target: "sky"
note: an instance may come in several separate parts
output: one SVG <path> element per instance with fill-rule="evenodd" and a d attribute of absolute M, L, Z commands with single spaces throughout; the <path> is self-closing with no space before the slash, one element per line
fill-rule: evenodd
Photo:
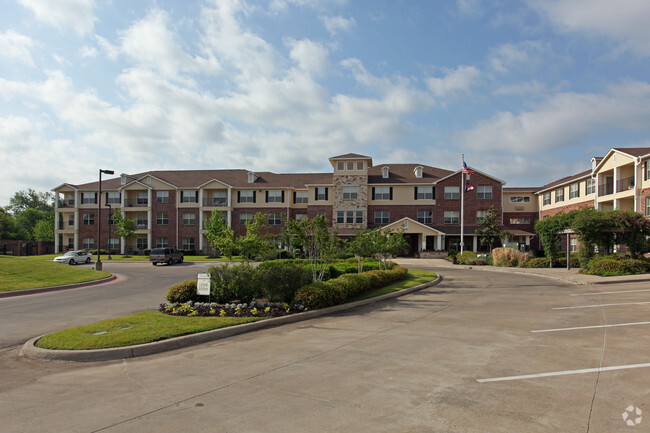
<path fill-rule="evenodd" d="M 280 173 L 332 172 L 328 158 L 349 152 L 373 157 L 373 164 L 418 163 L 451 170 L 459 170 L 463 153 L 468 166 L 506 181 L 509 187 L 536 187 L 590 168 L 591 156 L 604 156 L 611 147 L 650 147 L 650 2 L 646 0 L 284 0 L 186 0 L 1 0 L 0 29 L 0 206 L 6 206 L 15 192 L 26 190 L 48 191 L 64 183 L 79 184 L 96 181 L 99 169 L 114 170 L 116 174 L 153 170 L 237 168 Z"/>

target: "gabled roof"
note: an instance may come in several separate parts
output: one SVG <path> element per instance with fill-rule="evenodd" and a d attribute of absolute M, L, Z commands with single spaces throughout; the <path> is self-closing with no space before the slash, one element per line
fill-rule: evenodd
<path fill-rule="evenodd" d="M 432 184 L 449 175 L 451 171 L 420 164 L 382 164 L 368 169 L 368 184 L 408 184 L 412 183 L 419 184 Z M 389 166 L 389 178 L 382 178 L 382 167 Z M 417 178 L 414 171 L 416 167 L 422 167 L 422 178 Z"/>
<path fill-rule="evenodd" d="M 330 160 L 347 159 L 372 159 L 371 157 L 363 155 L 352 153 L 336 156 L 329 158 Z"/>
<path fill-rule="evenodd" d="M 597 161 L 597 165 L 593 170 L 594 172 L 598 171 L 599 167 L 609 158 L 609 156 L 615 152 L 623 154 L 633 159 L 638 158 L 646 157 L 650 156 L 650 148 L 645 147 L 643 148 L 611 148 L 608 152 L 604 157 Z"/>
<path fill-rule="evenodd" d="M 585 178 L 590 178 L 593 170 L 587 170 L 580 173 L 563 178 L 542 186 L 539 190 L 535 191 L 536 195 L 558 187 L 562 185 L 566 185 Z"/>
<path fill-rule="evenodd" d="M 467 168 L 477 173 L 494 180 L 499 182 L 503 185 L 507 184 L 506 183 L 506 182 L 500 179 L 471 167 L 468 166 Z M 443 178 L 439 179 L 439 181 L 441 181 L 454 176 L 457 174 L 461 174 L 462 170 L 458 170 L 451 173 Z"/>

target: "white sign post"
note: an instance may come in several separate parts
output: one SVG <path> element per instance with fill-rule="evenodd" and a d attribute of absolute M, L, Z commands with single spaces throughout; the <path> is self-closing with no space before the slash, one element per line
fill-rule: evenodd
<path fill-rule="evenodd" d="M 198 273 L 197 284 L 197 294 L 203 296 L 210 296 L 211 283 L 210 278 L 208 273 Z"/>

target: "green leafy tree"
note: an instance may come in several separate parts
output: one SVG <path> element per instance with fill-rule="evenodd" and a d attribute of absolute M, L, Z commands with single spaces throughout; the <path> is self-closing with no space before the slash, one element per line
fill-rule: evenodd
<path fill-rule="evenodd" d="M 375 248 L 375 254 L 380 258 L 383 269 L 388 269 L 391 262 L 391 258 L 404 252 L 409 246 L 408 242 L 404 236 L 404 229 L 395 232 L 391 230 L 382 230 L 378 228 L 372 231 L 372 235 Z"/>
<path fill-rule="evenodd" d="M 118 208 L 113 211 L 111 218 L 115 226 L 114 233 L 120 237 L 127 239 L 135 237 L 136 221 L 132 219 L 128 219 L 124 213 Z"/>
<path fill-rule="evenodd" d="M 312 277 L 314 282 L 323 280 L 328 264 L 330 263 L 337 246 L 336 235 L 328 230 L 328 220 L 323 216 L 317 216 L 311 219 L 303 219 L 299 221 L 293 220 L 287 220 L 285 224 L 285 229 L 291 239 L 292 244 L 302 250 L 310 262 L 312 270 Z"/>
<path fill-rule="evenodd" d="M 540 220 L 535 223 L 535 230 L 539 237 L 544 249 L 546 257 L 548 257 L 550 266 L 552 267 L 552 262 L 559 257 L 559 246 L 561 241 L 562 233 L 571 226 L 572 217 L 568 214 L 560 213 L 557 215 Z"/>
<path fill-rule="evenodd" d="M 5 210 L 4 208 L 0 207 L 0 239 L 9 240 L 16 239 L 20 239 L 20 237 L 16 225 L 15 219 L 13 215 Z"/>
<path fill-rule="evenodd" d="M 54 208 L 53 200 L 55 196 L 49 192 L 38 192 L 30 188 L 28 190 L 16 192 L 10 200 L 8 210 L 14 214 L 17 214 L 28 209 L 33 209 L 45 212 L 53 212 Z"/>
<path fill-rule="evenodd" d="M 356 234 L 351 240 L 346 243 L 346 250 L 355 256 L 358 262 L 358 273 L 362 273 L 364 265 L 365 259 L 373 256 L 377 252 L 372 231 L 367 229 Z"/>
<path fill-rule="evenodd" d="M 263 213 L 259 212 L 254 215 L 252 220 L 247 221 L 246 226 L 246 234 L 236 239 L 236 246 L 246 260 L 251 260 L 260 257 L 264 257 L 270 255 L 275 248 L 275 243 L 273 242 L 274 236 L 268 232 L 269 227 L 266 222 L 266 217 Z"/>
<path fill-rule="evenodd" d="M 34 229 L 39 221 L 51 219 L 53 220 L 53 213 L 32 208 L 28 208 L 19 212 L 20 213 L 15 214 L 14 218 L 20 239 L 31 240 L 36 240 Z M 52 227 L 52 238 L 54 232 Z"/>
<path fill-rule="evenodd" d="M 33 231 L 34 235 L 34 239 L 38 241 L 43 241 L 54 242 L 54 224 L 53 215 L 49 214 L 46 218 L 39 220 L 35 225 Z"/>
<path fill-rule="evenodd" d="M 650 235 L 650 221 L 643 216 L 642 214 L 630 211 L 613 211 L 610 218 L 615 235 L 616 243 L 627 246 L 632 258 L 636 259 L 639 255 L 648 251 L 648 238 Z"/>
<path fill-rule="evenodd" d="M 214 210 L 209 220 L 205 224 L 205 235 L 207 240 L 211 244 L 230 260 L 236 250 L 236 245 L 234 231 L 227 223 L 220 211 Z"/>
<path fill-rule="evenodd" d="M 501 228 L 498 214 L 494 207 L 490 207 L 485 216 L 482 220 L 479 228 L 475 230 L 475 233 L 479 238 L 482 245 L 487 245 L 490 251 L 494 248 L 494 245 L 500 243 L 502 238 L 504 237 L 504 233 Z"/>

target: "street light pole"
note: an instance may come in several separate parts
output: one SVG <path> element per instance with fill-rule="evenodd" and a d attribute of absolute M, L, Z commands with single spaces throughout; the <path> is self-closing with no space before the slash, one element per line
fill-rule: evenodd
<path fill-rule="evenodd" d="M 97 257 L 95 268 L 97 270 L 102 270 L 101 253 L 101 192 L 101 181 L 102 173 L 113 175 L 115 171 L 109 170 L 99 169 L 99 184 L 97 206 L 98 204 L 98 218 L 97 216 L 98 229 Z"/>
<path fill-rule="evenodd" d="M 112 208 L 110 203 L 106 203 L 106 205 L 109 209 L 109 223 L 108 221 L 109 226 L 108 233 L 108 249 L 107 247 L 108 253 L 108 260 L 112 260 L 111 255 L 110 245 L 111 237 L 110 239 L 111 232 L 111 228 Z"/>

